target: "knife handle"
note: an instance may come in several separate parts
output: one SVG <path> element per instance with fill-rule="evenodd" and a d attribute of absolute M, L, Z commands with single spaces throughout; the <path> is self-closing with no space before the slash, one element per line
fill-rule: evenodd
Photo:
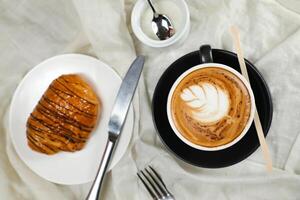
<path fill-rule="evenodd" d="M 106 170 L 113 152 L 113 149 L 115 145 L 115 142 L 108 140 L 105 148 L 104 154 L 100 163 L 100 165 L 96 175 L 96 177 L 86 199 L 87 200 L 98 200 L 98 197 L 101 189 L 101 185 L 102 185 Z"/>

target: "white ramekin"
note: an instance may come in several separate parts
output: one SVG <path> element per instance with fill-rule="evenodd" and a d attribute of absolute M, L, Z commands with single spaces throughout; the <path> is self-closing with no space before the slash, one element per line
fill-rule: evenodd
<path fill-rule="evenodd" d="M 131 15 L 131 24 L 133 32 L 140 41 L 149 46 L 157 48 L 161 47 L 165 47 L 181 42 L 186 39 L 189 33 L 190 27 L 190 15 L 188 7 L 185 1 L 183 0 L 167 0 L 169 1 L 173 1 L 177 4 L 179 9 L 181 10 L 183 18 L 182 21 L 183 24 L 181 29 L 177 30 L 175 34 L 170 38 L 166 40 L 156 40 L 152 39 L 145 34 L 142 30 L 140 21 L 142 16 L 142 13 L 144 13 L 146 9 L 149 9 L 149 5 L 147 1 L 148 0 L 138 0 L 134 7 L 132 12 Z"/>

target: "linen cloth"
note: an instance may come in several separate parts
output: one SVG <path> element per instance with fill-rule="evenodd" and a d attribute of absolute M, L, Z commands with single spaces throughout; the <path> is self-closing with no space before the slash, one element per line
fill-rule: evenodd
<path fill-rule="evenodd" d="M 130 14 L 135 1 L 131 0 L 88 0 L 61 1 L 15 0 L 1 0 L 0 5 L 0 115 L 1 119 L 0 132 L 0 199 L 36 199 L 43 200 L 84 199 L 91 184 L 65 186 L 51 183 L 34 174 L 19 158 L 12 146 L 7 128 L 7 112 L 13 92 L 26 72 L 43 60 L 54 55 L 73 52 L 92 55 L 107 63 L 122 76 L 138 53 L 146 56 L 145 66 L 134 101 L 135 123 L 131 143 L 122 159 L 108 174 L 102 194 L 102 199 L 115 200 L 128 200 L 151 199 L 136 176 L 136 171 L 150 164 L 157 169 L 176 198 L 189 200 L 200 199 L 235 200 L 246 199 L 300 199 L 300 120 L 300 4 L 298 0 L 187 0 L 191 15 L 191 29 L 187 40 L 181 45 L 158 49 L 145 46 L 136 39 L 130 27 Z M 230 167 L 218 169 L 209 169 L 194 167 L 174 157 L 162 144 L 156 133 L 151 117 L 151 100 L 156 83 L 163 72 L 172 62 L 186 53 L 198 49 L 201 44 L 208 43 L 214 48 L 221 48 L 233 51 L 233 45 L 228 29 L 233 23 L 240 28 L 245 57 L 256 65 L 266 80 L 272 94 L 274 110 L 273 120 L 267 139 L 271 152 L 274 166 L 273 172 L 269 174 L 265 171 L 263 158 L 260 148 L 246 160 Z"/>

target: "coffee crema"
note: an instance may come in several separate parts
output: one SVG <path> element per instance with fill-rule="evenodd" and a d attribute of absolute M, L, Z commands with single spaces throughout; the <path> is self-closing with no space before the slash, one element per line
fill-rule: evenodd
<path fill-rule="evenodd" d="M 195 144 L 206 147 L 217 147 L 231 142 L 241 134 L 249 119 L 251 110 L 251 99 L 247 88 L 239 77 L 233 73 L 225 69 L 212 66 L 198 69 L 185 76 L 176 87 L 171 98 L 171 111 L 174 124 L 183 137 Z"/>

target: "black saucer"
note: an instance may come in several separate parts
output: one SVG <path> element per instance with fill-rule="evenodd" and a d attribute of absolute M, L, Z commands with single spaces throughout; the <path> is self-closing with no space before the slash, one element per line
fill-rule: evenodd
<path fill-rule="evenodd" d="M 229 166 L 239 162 L 246 158 L 250 155 L 259 147 L 259 143 L 256 131 L 253 123 L 244 137 L 236 144 L 226 149 L 217 151 L 204 151 L 193 148 L 189 146 L 180 140 L 173 131 L 168 121 L 167 112 L 167 99 L 170 89 L 175 81 L 183 72 L 196 65 L 200 64 L 199 51 L 194 51 L 182 57 L 169 66 L 169 67 L 162 75 L 157 85 L 153 96 L 152 105 L 153 119 L 159 135 L 165 144 L 176 156 L 189 163 L 197 166 L 211 168 L 216 168 Z M 271 96 L 267 85 L 260 73 L 253 64 L 246 60 L 247 67 L 251 85 L 255 98 L 257 108 L 265 135 L 266 136 L 270 127 L 273 113 Z M 212 55 L 215 63 L 219 63 L 224 64 L 233 68 L 240 72 L 239 64 L 236 54 L 228 51 L 217 49 L 212 49 Z"/>

